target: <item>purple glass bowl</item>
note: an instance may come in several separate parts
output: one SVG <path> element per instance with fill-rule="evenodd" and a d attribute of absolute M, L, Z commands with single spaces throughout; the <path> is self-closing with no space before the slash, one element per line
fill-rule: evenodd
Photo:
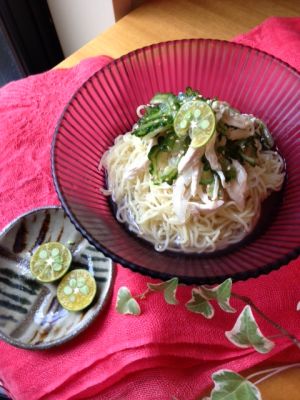
<path fill-rule="evenodd" d="M 235 280 L 243 280 L 276 269 L 297 257 L 300 252 L 300 78 L 298 72 L 283 62 L 265 53 L 238 44 L 215 40 L 192 39 L 167 42 L 153 45 L 134 51 L 114 61 L 92 76 L 74 95 L 67 106 L 57 126 L 52 149 L 52 170 L 57 193 L 67 214 L 78 229 L 95 247 L 115 261 L 140 273 L 167 280 L 176 275 L 183 283 L 210 284 L 220 282 L 229 277 Z M 97 172 L 99 161 L 104 152 L 113 144 L 115 137 L 128 131 L 137 120 L 136 109 L 138 105 L 147 103 L 156 92 L 169 92 L 178 93 L 188 86 L 197 89 L 205 96 L 224 100 L 245 113 L 251 113 L 260 118 L 268 125 L 286 162 L 287 176 L 280 201 L 271 202 L 263 209 L 268 210 L 267 223 L 239 245 L 224 252 L 199 256 L 179 254 L 168 252 L 159 253 L 149 244 L 131 234 L 115 218 L 108 198 L 101 194 L 99 188 L 105 186 L 105 174 Z"/>

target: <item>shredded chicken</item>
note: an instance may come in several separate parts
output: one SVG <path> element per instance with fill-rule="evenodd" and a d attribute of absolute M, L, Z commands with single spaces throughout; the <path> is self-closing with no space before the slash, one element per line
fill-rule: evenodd
<path fill-rule="evenodd" d="M 215 112 L 217 122 L 222 119 L 223 115 L 229 108 L 229 104 L 225 102 L 215 101 L 212 104 L 212 108 Z"/>
<path fill-rule="evenodd" d="M 191 167 L 178 177 L 174 184 L 172 202 L 173 200 L 173 209 L 180 223 L 185 223 L 186 221 L 188 208 L 193 214 L 201 212 L 208 212 L 216 209 L 224 204 L 224 200 L 217 200 L 219 188 L 219 179 L 215 177 L 215 181 L 212 199 L 209 199 L 208 195 L 202 191 L 202 187 L 199 183 L 199 178 L 202 168 L 202 163 L 199 169 L 199 158 L 197 164 Z M 190 197 L 196 197 L 194 196 L 199 195 L 201 202 L 189 201 Z"/>
<path fill-rule="evenodd" d="M 201 163 L 200 167 L 197 165 L 193 166 L 192 172 L 191 185 L 191 194 L 194 198 L 196 196 L 198 191 L 199 187 L 201 187 L 199 184 L 199 179 L 201 175 L 203 169 L 203 165 Z"/>
<path fill-rule="evenodd" d="M 216 132 L 207 144 L 205 152 L 205 156 L 209 162 L 212 169 L 215 170 L 221 170 L 221 167 L 218 160 L 215 150 L 215 143 L 217 135 Z"/>
<path fill-rule="evenodd" d="M 130 166 L 130 168 L 127 168 L 124 172 L 124 178 L 126 179 L 130 179 L 134 178 L 137 174 L 143 171 L 148 167 L 149 163 L 148 154 L 152 146 L 156 143 L 156 139 L 154 138 L 149 140 L 149 143 L 147 147 L 146 155 L 136 159 Z"/>
<path fill-rule="evenodd" d="M 194 165 L 199 163 L 199 158 L 203 155 L 204 149 L 202 148 L 195 148 L 189 147 L 187 151 L 184 155 L 179 162 L 178 167 L 178 174 L 181 174 L 189 168 L 194 166 Z"/>
<path fill-rule="evenodd" d="M 253 125 L 252 121 L 251 120 L 251 116 L 243 114 L 238 113 L 233 110 L 228 108 L 224 112 L 222 117 L 222 121 L 228 125 L 231 126 L 238 128 L 245 129 L 249 127 L 249 125 Z"/>
<path fill-rule="evenodd" d="M 124 178 L 127 179 L 131 179 L 135 177 L 138 173 L 144 170 L 148 166 L 149 162 L 149 161 L 148 157 L 142 157 L 137 159 L 136 159 L 134 163 L 131 164 L 130 168 L 126 169 L 124 173 Z"/>
<path fill-rule="evenodd" d="M 237 161 L 233 159 L 232 162 L 237 174 L 236 179 L 230 181 L 225 184 L 225 188 L 229 196 L 236 204 L 239 210 L 241 211 L 244 209 L 245 205 L 245 198 L 247 191 L 248 187 L 247 186 L 247 173 L 243 166 Z"/>
<path fill-rule="evenodd" d="M 215 174 L 214 177 L 214 184 L 212 196 L 212 201 L 217 200 L 219 192 L 219 180 L 217 176 Z"/>
<path fill-rule="evenodd" d="M 211 168 L 217 173 L 220 178 L 223 188 L 225 184 L 225 179 L 220 163 L 219 163 L 217 155 L 215 151 L 215 143 L 217 135 L 218 134 L 214 134 L 214 135 L 211 139 L 206 146 L 205 155 L 210 164 Z"/>
<path fill-rule="evenodd" d="M 189 206 L 191 209 L 191 211 L 193 214 L 198 212 L 200 211 L 203 213 L 212 211 L 220 207 L 224 204 L 224 201 L 222 200 L 207 200 L 209 201 L 204 204 L 203 204 L 195 202 L 189 202 Z"/>
<path fill-rule="evenodd" d="M 186 189 L 185 182 L 186 184 L 186 176 L 182 175 L 177 178 L 177 179 L 174 185 L 172 199 L 173 205 L 173 209 L 180 223 L 184 223 L 186 220 L 186 214 L 188 202 L 187 196 L 185 195 Z"/>
<path fill-rule="evenodd" d="M 249 126 L 248 126 L 244 129 L 236 128 L 238 129 L 232 128 L 228 128 L 226 135 L 230 140 L 236 140 L 245 139 L 249 137 L 254 135 L 254 126 L 253 124 L 249 124 Z"/>

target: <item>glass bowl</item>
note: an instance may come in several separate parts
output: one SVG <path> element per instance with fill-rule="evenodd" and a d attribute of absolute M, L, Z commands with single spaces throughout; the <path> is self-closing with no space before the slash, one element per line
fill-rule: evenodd
<path fill-rule="evenodd" d="M 299 255 L 300 246 L 300 77 L 298 72 L 283 62 L 267 54 L 249 47 L 224 41 L 196 39 L 189 39 L 155 44 L 132 52 L 112 62 L 89 78 L 74 95 L 66 107 L 56 129 L 52 149 L 52 171 L 57 193 L 66 212 L 79 231 L 97 248 L 115 261 L 133 270 L 156 278 L 167 279 L 176 276 L 185 284 L 214 284 L 230 277 L 234 280 L 244 280 L 278 268 Z M 130 130 L 137 120 L 136 109 L 139 105 L 147 103 L 156 92 L 172 92 L 176 94 L 188 86 L 197 89 L 205 96 L 227 101 L 234 107 L 245 113 L 250 113 L 261 119 L 267 124 L 286 163 L 286 179 L 280 198 L 271 196 L 264 209 L 263 224 L 259 223 L 257 229 L 239 245 L 221 252 L 197 256 L 177 253 L 155 251 L 153 246 L 129 233 L 115 218 L 109 199 L 100 192 L 100 187 L 105 186 L 105 173 L 98 171 L 99 162 L 104 152 L 113 144 L 115 137 Z"/>

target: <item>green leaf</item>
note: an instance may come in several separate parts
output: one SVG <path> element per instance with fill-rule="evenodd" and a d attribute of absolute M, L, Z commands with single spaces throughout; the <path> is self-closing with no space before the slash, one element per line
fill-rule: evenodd
<path fill-rule="evenodd" d="M 141 312 L 140 307 L 136 300 L 132 297 L 130 290 L 126 287 L 120 287 L 118 291 L 116 305 L 116 309 L 118 313 L 122 314 L 126 314 L 139 315 Z"/>
<path fill-rule="evenodd" d="M 202 293 L 200 288 L 194 288 L 192 291 L 192 297 L 185 305 L 188 310 L 195 313 L 199 313 L 205 317 L 205 318 L 210 319 L 213 317 L 214 313 L 214 309 L 213 307 L 206 298 L 202 296 Z"/>
<path fill-rule="evenodd" d="M 176 298 L 176 293 L 178 285 L 178 278 L 175 277 L 167 281 L 161 283 L 155 284 L 148 283 L 147 285 L 150 290 L 158 292 L 163 292 L 164 294 L 165 301 L 169 304 L 170 304 L 174 305 L 179 303 L 178 302 Z"/>
<path fill-rule="evenodd" d="M 200 289 L 201 287 L 202 296 L 209 300 L 215 299 L 218 303 L 221 309 L 226 312 L 231 313 L 233 313 L 237 311 L 231 306 L 229 302 L 230 300 L 232 284 L 232 280 L 230 278 L 226 280 L 221 284 L 217 286 L 212 288 L 208 288 L 207 286 L 201 286 Z"/>
<path fill-rule="evenodd" d="M 214 382 L 214 388 L 211 393 L 211 400 L 261 400 L 262 398 L 259 389 L 251 382 L 247 380 L 240 375 L 232 371 L 228 370 L 220 370 L 211 375 Z"/>
<path fill-rule="evenodd" d="M 229 341 L 230 341 L 238 347 L 245 348 L 253 347 L 257 352 L 262 353 L 268 353 L 274 347 L 274 343 L 265 337 L 264 337 L 257 324 L 252 312 L 251 307 L 248 305 L 244 307 L 244 308 L 238 318 L 232 330 L 230 331 L 226 331 L 225 334 Z"/>

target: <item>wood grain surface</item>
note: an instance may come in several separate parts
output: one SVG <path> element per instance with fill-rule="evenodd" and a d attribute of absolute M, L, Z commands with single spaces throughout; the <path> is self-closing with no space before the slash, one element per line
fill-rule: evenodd
<path fill-rule="evenodd" d="M 203 37 L 201 38 L 231 39 L 235 36 L 249 30 L 270 16 L 300 16 L 300 0 L 254 0 L 250 1 L 240 0 L 149 0 L 120 20 L 113 26 L 81 48 L 58 65 L 60 67 L 69 67 L 74 65 L 84 58 L 104 54 L 115 58 L 127 53 L 132 50 L 152 43 L 175 39 Z"/>

